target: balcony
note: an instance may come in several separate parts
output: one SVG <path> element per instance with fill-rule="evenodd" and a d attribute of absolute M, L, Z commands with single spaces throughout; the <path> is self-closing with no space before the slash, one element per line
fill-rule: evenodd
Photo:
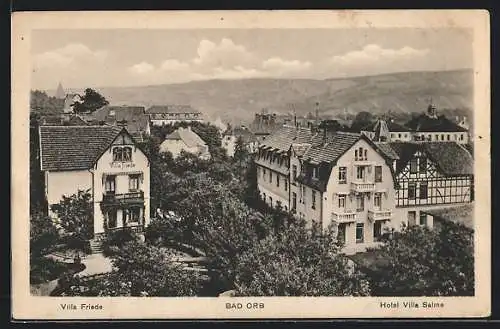
<path fill-rule="evenodd" d="M 369 210 L 368 213 L 368 218 L 373 221 L 380 220 L 390 220 L 392 216 L 392 211 L 390 210 Z"/>
<path fill-rule="evenodd" d="M 356 192 L 373 192 L 375 189 L 375 183 L 367 182 L 352 182 L 351 185 L 351 189 Z"/>
<path fill-rule="evenodd" d="M 144 201 L 144 192 L 142 191 L 138 191 L 136 192 L 132 192 L 120 194 L 116 194 L 110 193 L 103 194 L 103 198 L 102 202 L 105 204 L 126 204 L 143 203 Z"/>
<path fill-rule="evenodd" d="M 332 221 L 334 221 L 338 223 L 344 223 L 355 222 L 356 220 L 356 213 L 354 212 L 349 212 L 333 211 L 332 214 Z"/>
<path fill-rule="evenodd" d="M 108 228 L 107 231 L 110 232 L 114 232 L 122 230 L 129 230 L 134 233 L 136 234 L 140 234 L 144 232 L 144 226 L 143 224 L 135 223 L 129 223 L 125 226 L 112 228 Z M 143 223 L 144 222 L 144 218 L 140 221 Z"/>

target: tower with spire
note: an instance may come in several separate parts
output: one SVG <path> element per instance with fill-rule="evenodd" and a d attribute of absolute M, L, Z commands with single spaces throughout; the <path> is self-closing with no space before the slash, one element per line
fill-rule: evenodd
<path fill-rule="evenodd" d="M 65 99 L 66 95 L 66 94 L 62 86 L 61 82 L 59 82 L 56 92 L 55 97 L 58 99 Z"/>

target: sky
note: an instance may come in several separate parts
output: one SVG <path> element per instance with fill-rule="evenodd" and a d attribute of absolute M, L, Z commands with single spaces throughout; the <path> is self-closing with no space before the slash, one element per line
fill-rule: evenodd
<path fill-rule="evenodd" d="M 387 29 L 214 29 L 180 30 L 125 29 L 93 30 L 34 30 L 31 47 L 32 89 L 55 89 L 60 81 L 65 88 L 114 87 L 180 83 L 191 81 L 215 79 L 276 78 L 306 78 L 319 79 L 380 74 L 394 72 L 451 70 L 473 67 L 472 48 L 473 38 L 470 31 L 456 28 L 437 29 L 395 28 Z"/>

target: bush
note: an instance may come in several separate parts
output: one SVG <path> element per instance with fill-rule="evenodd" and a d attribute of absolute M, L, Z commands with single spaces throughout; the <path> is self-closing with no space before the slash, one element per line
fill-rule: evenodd
<path fill-rule="evenodd" d="M 39 257 L 30 259 L 30 284 L 37 284 L 46 282 L 54 280 L 58 278 L 64 274 L 68 269 L 67 264 L 50 259 L 41 257 L 37 258 Z"/>
<path fill-rule="evenodd" d="M 91 250 L 89 241 L 84 238 L 84 237 L 77 234 L 74 234 L 63 237 L 61 240 L 62 243 L 65 244 L 66 248 L 78 251 L 80 251 L 86 254 L 91 254 Z"/>
<path fill-rule="evenodd" d="M 129 228 L 123 228 L 123 229 L 115 231 L 108 232 L 105 239 L 104 239 L 102 244 L 103 250 L 103 256 L 109 257 L 115 255 L 124 244 L 130 241 L 134 241 L 138 239 L 135 233 Z"/>

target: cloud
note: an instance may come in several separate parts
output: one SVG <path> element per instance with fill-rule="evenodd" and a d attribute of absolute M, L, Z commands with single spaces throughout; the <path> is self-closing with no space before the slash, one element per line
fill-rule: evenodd
<path fill-rule="evenodd" d="M 94 62 L 100 62 L 104 61 L 108 54 L 107 51 L 101 50 L 92 50 L 84 44 L 78 43 L 72 43 L 63 47 L 41 53 L 34 56 L 34 66 L 39 69 L 43 68 L 66 67 L 72 65 L 76 65 Z"/>
<path fill-rule="evenodd" d="M 150 83 L 183 82 L 191 80 L 226 79 L 237 79 L 280 76 L 292 76 L 303 72 L 312 66 L 311 62 L 304 62 L 297 60 L 289 60 L 278 57 L 274 57 L 263 59 L 258 56 L 247 49 L 242 45 L 234 43 L 231 39 L 224 38 L 218 43 L 204 39 L 198 45 L 195 56 L 191 59 L 184 61 L 176 59 L 167 59 L 160 64 L 157 69 L 151 64 L 143 62 L 129 67 L 129 72 Z"/>
<path fill-rule="evenodd" d="M 333 56 L 330 60 L 330 64 L 350 66 L 348 65 L 357 66 L 377 63 L 381 61 L 408 60 L 418 57 L 423 57 L 429 53 L 429 49 L 416 49 L 406 46 L 399 49 L 386 49 L 376 44 L 368 44 L 361 50 L 359 50 L 348 52 L 342 55 Z"/>
<path fill-rule="evenodd" d="M 132 73 L 139 74 L 139 75 L 148 73 L 153 71 L 155 68 L 152 64 L 145 62 L 141 62 L 130 67 L 129 69 Z"/>

